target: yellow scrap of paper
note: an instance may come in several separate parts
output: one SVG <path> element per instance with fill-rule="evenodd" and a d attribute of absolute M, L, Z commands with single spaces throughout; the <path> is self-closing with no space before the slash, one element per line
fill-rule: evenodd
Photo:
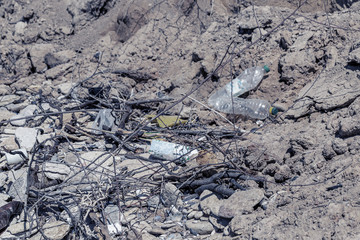
<path fill-rule="evenodd" d="M 156 120 L 158 125 L 162 128 L 171 127 L 175 125 L 182 124 L 184 124 L 188 121 L 186 120 L 180 119 L 179 116 L 159 116 L 159 117 L 154 120 Z M 146 115 L 147 118 L 150 119 L 156 116 L 157 115 Z"/>

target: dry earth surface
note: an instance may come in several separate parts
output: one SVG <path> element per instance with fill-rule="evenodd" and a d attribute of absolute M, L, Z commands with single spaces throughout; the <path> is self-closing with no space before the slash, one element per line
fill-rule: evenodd
<path fill-rule="evenodd" d="M 77 0 L 0 0 L 0 119 L 1 123 L 0 200 L 0 229 L 1 239 L 167 239 L 360 239 L 360 7 L 360 2 L 353 0 L 315 0 L 307 1 L 285 0 L 184 0 L 180 1 L 168 0 Z M 256 89 L 241 97 L 266 99 L 282 111 L 276 116 L 260 121 L 242 116 L 219 114 L 206 107 L 208 96 L 248 67 L 268 65 L 271 70 Z M 150 155 L 148 148 L 155 138 L 188 146 L 199 151 L 197 158 L 187 162 L 162 160 Z M 148 121 L 148 115 L 170 115 L 186 120 L 182 125 L 163 127 L 155 121 Z M 116 123 L 103 131 L 94 131 L 100 109 L 111 109 L 113 114 L 106 117 Z M 14 155 L 18 149 L 25 149 L 24 161 L 16 164 L 7 163 L 10 151 Z"/>

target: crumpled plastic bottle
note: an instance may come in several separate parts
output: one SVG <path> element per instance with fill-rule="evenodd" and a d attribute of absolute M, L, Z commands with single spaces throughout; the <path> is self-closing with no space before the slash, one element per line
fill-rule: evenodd
<path fill-rule="evenodd" d="M 112 114 L 111 111 L 113 110 L 109 109 L 104 109 L 100 110 L 92 126 L 92 132 L 95 134 L 100 134 L 103 132 L 100 130 L 105 130 L 109 131 L 113 130 L 115 119 Z"/>
<path fill-rule="evenodd" d="M 238 114 L 248 116 L 252 118 L 261 119 L 267 118 L 270 114 L 275 115 L 277 114 L 278 110 L 270 105 L 270 103 L 265 100 L 255 99 L 244 99 L 237 97 L 255 88 L 261 81 L 265 73 L 270 72 L 269 68 L 265 65 L 264 67 L 256 67 L 248 68 L 237 77 L 231 81 L 223 87 L 210 96 L 208 100 L 208 104 L 216 110 L 226 113 L 231 114 Z"/>

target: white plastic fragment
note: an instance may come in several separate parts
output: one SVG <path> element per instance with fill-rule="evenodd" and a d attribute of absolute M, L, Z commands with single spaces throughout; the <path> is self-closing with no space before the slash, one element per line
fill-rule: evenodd
<path fill-rule="evenodd" d="M 111 109 L 102 109 L 98 114 L 92 126 L 93 132 L 95 134 L 100 134 L 103 132 L 100 130 L 106 130 L 111 131 L 113 130 L 115 118 L 113 117 L 111 113 Z"/>
<path fill-rule="evenodd" d="M 11 165 L 23 162 L 25 160 L 28 158 L 28 154 L 26 150 L 27 149 L 21 148 L 23 149 L 20 149 L 13 151 L 9 153 L 5 153 L 5 156 L 8 164 Z"/>
<path fill-rule="evenodd" d="M 149 151 L 153 156 L 163 159 L 172 161 L 179 158 L 181 161 L 186 162 L 197 157 L 198 153 L 199 152 L 195 149 L 191 151 L 190 147 L 178 144 L 163 141 L 159 140 L 152 140 L 151 145 Z"/>

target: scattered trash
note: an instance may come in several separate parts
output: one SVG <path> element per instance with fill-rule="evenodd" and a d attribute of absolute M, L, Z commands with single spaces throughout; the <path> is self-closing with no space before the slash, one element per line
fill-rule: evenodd
<path fill-rule="evenodd" d="M 8 226 L 13 216 L 18 215 L 22 212 L 23 208 L 23 203 L 19 201 L 13 201 L 1 207 L 0 208 L 0 230 L 2 230 Z"/>
<path fill-rule="evenodd" d="M 31 151 L 34 146 L 36 142 L 38 131 L 38 129 L 32 128 L 22 127 L 20 127 L 16 129 L 15 134 L 16 141 L 18 142 L 21 148 L 25 148 L 27 151 Z"/>
<path fill-rule="evenodd" d="M 115 119 L 112 114 L 111 111 L 113 110 L 109 109 L 104 109 L 100 110 L 92 126 L 93 132 L 95 134 L 101 134 L 102 132 L 102 130 L 110 131 L 114 131 L 114 126 Z"/>
<path fill-rule="evenodd" d="M 184 163 L 188 161 L 197 157 L 198 153 L 196 149 L 191 151 L 189 147 L 178 144 L 163 141 L 159 140 L 153 140 L 152 139 L 151 144 L 149 151 L 152 155 L 158 158 L 171 161 L 178 159 L 180 159 L 180 161 Z"/>
<path fill-rule="evenodd" d="M 27 149 L 21 148 L 23 149 L 14 150 L 9 153 L 5 153 L 6 159 L 8 164 L 11 165 L 12 165 L 23 162 L 25 160 L 28 158 L 28 154 L 26 150 Z"/>
<path fill-rule="evenodd" d="M 122 228 L 120 220 L 121 217 L 124 217 L 121 215 L 120 217 L 120 212 L 118 206 L 114 205 L 108 205 L 105 209 L 105 214 L 107 221 L 107 227 L 110 235 L 117 235 L 121 233 L 122 232 Z"/>
<path fill-rule="evenodd" d="M 183 124 L 187 123 L 187 120 L 180 119 L 179 116 L 165 116 L 163 115 L 156 118 L 157 124 L 162 128 L 171 127 L 176 125 Z M 146 115 L 145 117 L 150 119 L 155 117 L 157 115 Z"/>
<path fill-rule="evenodd" d="M 208 100 L 208 104 L 216 110 L 229 114 L 238 114 L 248 116 L 252 118 L 259 119 L 263 119 L 267 118 L 270 114 L 275 115 L 279 112 L 275 107 L 271 106 L 269 102 L 265 100 L 255 99 L 248 99 L 236 98 L 239 96 L 255 88 L 261 81 L 265 73 L 270 71 L 266 64 L 263 68 L 259 67 L 254 67 L 247 69 L 243 72 L 237 77 L 220 89 L 210 96 Z"/>

